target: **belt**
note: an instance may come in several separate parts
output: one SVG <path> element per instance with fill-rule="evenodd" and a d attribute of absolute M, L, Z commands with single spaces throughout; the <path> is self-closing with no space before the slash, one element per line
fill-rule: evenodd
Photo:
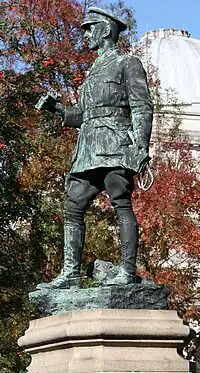
<path fill-rule="evenodd" d="M 87 121 L 91 119 L 102 117 L 118 117 L 116 116 L 126 117 L 128 118 L 130 114 L 130 110 L 125 108 L 115 107 L 97 107 L 92 109 L 86 110 L 83 114 L 83 122 Z"/>

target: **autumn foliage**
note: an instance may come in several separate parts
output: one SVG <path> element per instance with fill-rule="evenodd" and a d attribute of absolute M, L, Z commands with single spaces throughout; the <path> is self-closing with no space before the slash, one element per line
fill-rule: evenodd
<path fill-rule="evenodd" d="M 150 190 L 144 193 L 137 189 L 135 196 L 135 202 L 133 202 L 137 216 L 141 226 L 140 250 L 141 262 L 144 269 L 151 274 L 156 282 L 168 284 L 171 290 L 171 306 L 181 306 L 184 299 L 191 301 L 194 296 L 192 289 L 198 277 L 198 264 L 200 252 L 200 233 L 197 227 L 196 222 L 199 212 L 200 202 L 199 198 L 200 192 L 200 185 L 199 174 L 196 170 L 195 163 L 190 150 L 189 143 L 187 140 L 175 140 L 163 142 L 162 149 L 159 149 L 159 153 L 154 155 L 153 163 L 154 173 L 156 181 Z"/>
<path fill-rule="evenodd" d="M 83 9 L 79 2 L 73 1 L 32 2 L 28 1 L 2 1 L 0 12 L 1 18 L 0 41 L 0 92 L 1 96 L 0 107 L 0 154 L 1 176 L 0 184 L 1 202 L 0 222 L 1 226 L 0 305 L 1 346 L 0 357 L 0 371 L 12 373 L 23 372 L 28 363 L 27 356 L 19 350 L 16 341 L 28 326 L 29 318 L 37 316 L 27 300 L 27 294 L 42 278 L 48 280 L 55 276 L 59 268 L 62 257 L 62 203 L 64 176 L 69 169 L 71 156 L 77 134 L 72 130 L 62 127 L 60 120 L 47 113 L 42 115 L 36 111 L 34 107 L 38 100 L 39 96 L 51 88 L 61 93 L 63 102 L 67 105 L 76 102 L 79 84 L 93 57 L 87 51 L 83 42 L 80 24 L 83 18 Z"/>

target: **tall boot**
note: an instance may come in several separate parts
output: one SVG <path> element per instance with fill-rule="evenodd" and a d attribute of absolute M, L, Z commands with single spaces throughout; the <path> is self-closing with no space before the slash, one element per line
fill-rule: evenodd
<path fill-rule="evenodd" d="M 119 220 L 120 233 L 121 247 L 121 253 L 122 259 L 121 266 L 119 272 L 116 277 L 107 281 L 105 286 L 118 285 L 126 285 L 132 283 L 134 283 L 136 274 L 136 263 L 138 244 L 138 224 L 135 215 L 132 213 L 120 216 L 118 220 Z"/>
<path fill-rule="evenodd" d="M 80 224 L 68 222 L 64 227 L 64 263 L 63 268 L 60 275 L 55 278 L 55 279 L 48 283 L 42 283 L 37 285 L 36 289 L 44 289 L 69 288 L 76 287 L 81 288 L 81 280 L 80 271 L 85 235 L 85 224 Z"/>

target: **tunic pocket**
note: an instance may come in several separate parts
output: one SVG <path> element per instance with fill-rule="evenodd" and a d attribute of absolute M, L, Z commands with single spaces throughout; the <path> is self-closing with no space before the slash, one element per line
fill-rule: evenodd
<path fill-rule="evenodd" d="M 131 144 L 131 141 L 128 135 L 127 128 L 120 129 L 117 123 L 116 125 L 115 125 L 107 123 L 109 124 L 105 126 L 105 124 L 95 128 L 96 132 L 96 155 L 123 155 L 126 147 Z"/>
<path fill-rule="evenodd" d="M 104 86 L 107 87 L 103 90 L 107 92 L 107 95 L 104 102 L 106 102 L 111 106 L 118 106 L 121 100 L 122 94 L 121 80 L 121 76 L 116 77 L 108 76 L 110 77 L 106 77 L 104 81 Z"/>
<path fill-rule="evenodd" d="M 91 76 L 91 79 L 87 81 L 88 87 L 88 91 L 86 95 L 86 99 L 88 102 L 88 100 L 92 102 L 94 106 L 118 106 L 120 102 L 121 94 L 121 77 L 119 76 L 112 77 L 110 76 L 94 75 L 96 76 Z"/>

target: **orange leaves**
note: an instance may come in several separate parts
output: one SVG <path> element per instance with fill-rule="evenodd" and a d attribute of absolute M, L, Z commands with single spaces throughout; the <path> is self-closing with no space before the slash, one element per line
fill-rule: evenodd
<path fill-rule="evenodd" d="M 42 187 L 46 181 L 48 175 L 51 168 L 51 161 L 49 160 L 45 160 L 39 159 L 35 156 L 33 156 L 22 170 L 19 172 L 18 177 L 20 183 L 23 188 L 30 191 L 35 191 Z"/>
<path fill-rule="evenodd" d="M 22 188 L 27 190 L 32 191 L 46 190 L 48 183 L 54 183 L 55 179 L 69 170 L 71 162 L 71 155 L 74 147 L 74 143 L 76 135 L 73 130 L 68 129 L 67 133 L 66 131 L 61 134 L 63 135 L 56 138 L 35 133 L 35 135 L 31 140 L 32 151 L 33 153 L 22 165 L 21 163 L 21 168 L 18 174 L 18 179 L 20 184 Z"/>

